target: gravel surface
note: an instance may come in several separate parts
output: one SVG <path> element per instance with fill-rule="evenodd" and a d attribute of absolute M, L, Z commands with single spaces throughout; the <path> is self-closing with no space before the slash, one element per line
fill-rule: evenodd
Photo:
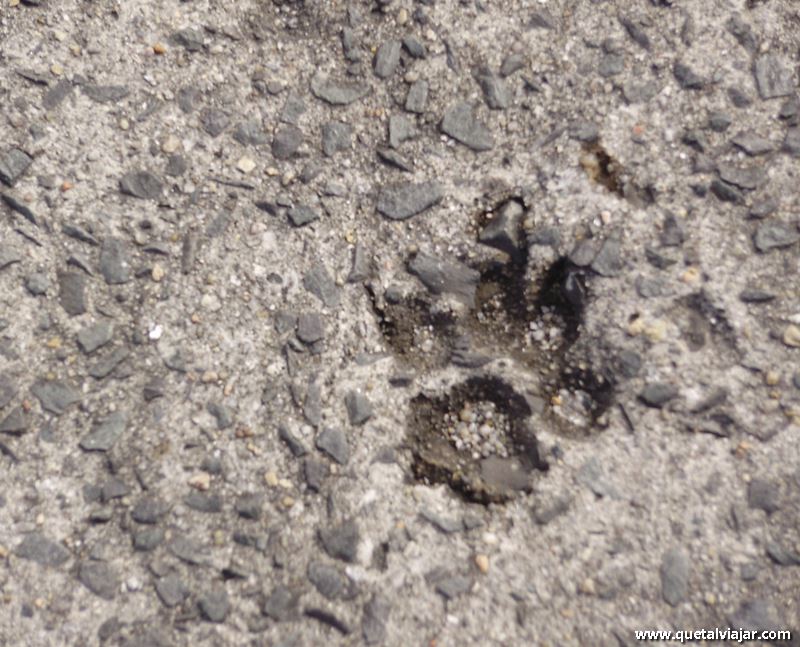
<path fill-rule="evenodd" d="M 244 0 L 228 3 L 199 0 L 1 0 L 0 37 L 0 645 L 436 645 L 632 645 L 636 629 L 789 629 L 800 646 L 800 14 L 793 0 Z"/>

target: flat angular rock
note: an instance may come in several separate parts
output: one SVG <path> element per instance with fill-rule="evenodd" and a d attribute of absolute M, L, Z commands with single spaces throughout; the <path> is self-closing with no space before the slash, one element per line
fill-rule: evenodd
<path fill-rule="evenodd" d="M 376 53 L 373 63 L 374 74 L 379 78 L 385 79 L 394 74 L 400 62 L 401 42 L 397 40 L 388 40 L 381 44 Z"/>
<path fill-rule="evenodd" d="M 760 96 L 764 100 L 791 95 L 795 90 L 796 85 L 790 68 L 776 55 L 764 55 L 755 60 L 754 67 L 754 76 Z"/>
<path fill-rule="evenodd" d="M 127 415 L 120 411 L 116 411 L 103 420 L 96 424 L 93 430 L 80 441 L 81 448 L 87 451 L 107 451 L 111 449 L 124 432 L 127 425 Z"/>
<path fill-rule="evenodd" d="M 143 170 L 129 171 L 121 178 L 119 182 L 121 193 L 141 199 L 149 199 L 156 200 L 161 197 L 163 189 L 163 185 L 160 179 L 152 173 Z"/>
<path fill-rule="evenodd" d="M 345 405 L 347 410 L 350 423 L 357 426 L 366 422 L 373 415 L 373 408 L 371 403 L 364 394 L 357 391 L 351 391 L 345 397 Z"/>
<path fill-rule="evenodd" d="M 307 110 L 305 103 L 297 93 L 292 91 L 288 95 L 280 115 L 280 120 L 285 123 L 297 126 L 301 117 Z"/>
<path fill-rule="evenodd" d="M 259 146 L 266 144 L 268 139 L 260 120 L 254 119 L 239 122 L 233 134 L 233 138 L 242 145 Z"/>
<path fill-rule="evenodd" d="M 265 599 L 262 609 L 262 613 L 276 622 L 284 622 L 293 618 L 297 612 L 298 595 L 284 585 L 278 585 Z"/>
<path fill-rule="evenodd" d="M 131 517 L 135 522 L 143 524 L 156 524 L 169 510 L 169 506 L 163 501 L 157 498 L 150 496 L 146 496 L 138 501 L 131 510 Z"/>
<path fill-rule="evenodd" d="M 263 506 L 263 498 L 258 494 L 243 494 L 238 498 L 235 504 L 235 509 L 241 518 L 252 520 L 257 520 L 261 518 Z"/>
<path fill-rule="evenodd" d="M 472 578 L 468 575 L 455 573 L 456 574 L 447 574 L 435 581 L 435 591 L 447 600 L 451 600 L 467 593 L 471 590 L 474 582 Z"/>
<path fill-rule="evenodd" d="M 298 337 L 303 343 L 312 344 L 323 339 L 325 335 L 325 330 L 324 319 L 319 313 L 303 313 L 298 318 L 297 333 Z"/>
<path fill-rule="evenodd" d="M 84 85 L 82 88 L 83 93 L 94 102 L 101 103 L 115 103 L 120 101 L 125 98 L 131 93 L 127 86 L 115 85 Z"/>
<path fill-rule="evenodd" d="M 5 204 L 13 211 L 21 215 L 32 224 L 36 226 L 40 226 L 40 220 L 27 204 L 10 193 L 1 193 L 0 197 Z"/>
<path fill-rule="evenodd" d="M 710 188 L 711 192 L 720 200 L 724 202 L 729 202 L 737 204 L 743 202 L 744 197 L 740 190 L 728 183 L 720 179 L 716 179 L 711 182 Z"/>
<path fill-rule="evenodd" d="M 456 296 L 471 306 L 474 302 L 475 293 L 481 274 L 458 261 L 443 260 L 425 253 L 418 253 L 408 265 L 409 273 L 419 278 L 429 291 L 437 295 L 448 293 Z"/>
<path fill-rule="evenodd" d="M 198 599 L 198 606 L 203 617 L 208 621 L 214 623 L 220 623 L 224 621 L 230 610 L 230 602 L 226 589 L 221 587 L 217 587 L 200 595 Z"/>
<path fill-rule="evenodd" d="M 354 521 L 350 520 L 338 525 L 320 530 L 319 534 L 320 540 L 325 551 L 333 558 L 352 563 L 356 561 L 358 546 L 360 539 L 360 535 L 358 527 Z"/>
<path fill-rule="evenodd" d="M 303 282 L 304 287 L 312 294 L 321 300 L 326 307 L 333 308 L 339 305 L 340 297 L 339 290 L 323 263 L 317 263 L 304 275 Z"/>
<path fill-rule="evenodd" d="M 466 102 L 458 102 L 446 110 L 440 126 L 442 132 L 476 152 L 487 151 L 494 147 L 493 137 L 488 127 L 474 116 L 472 106 Z"/>
<path fill-rule="evenodd" d="M 731 141 L 736 146 L 742 150 L 747 154 L 751 156 L 759 156 L 774 151 L 775 147 L 770 141 L 751 131 L 743 131 L 736 135 Z"/>
<path fill-rule="evenodd" d="M 689 590 L 690 562 L 688 553 L 683 548 L 673 548 L 665 553 L 663 557 L 660 572 L 663 599 L 671 606 L 676 606 L 687 597 Z"/>
<path fill-rule="evenodd" d="M 175 32 L 170 37 L 170 42 L 174 45 L 182 47 L 190 52 L 195 52 L 202 51 L 204 44 L 203 34 L 200 29 L 190 28 L 185 28 Z"/>
<path fill-rule="evenodd" d="M 352 131 L 352 125 L 342 122 L 328 122 L 322 126 L 322 148 L 325 155 L 329 157 L 333 156 L 338 152 L 344 151 L 349 149 L 351 145 Z"/>
<path fill-rule="evenodd" d="M 102 321 L 83 328 L 77 335 L 77 342 L 82 351 L 88 354 L 93 352 L 107 343 L 112 340 L 114 329 L 113 323 Z"/>
<path fill-rule="evenodd" d="M 686 64 L 680 61 L 676 61 L 673 66 L 673 73 L 680 86 L 685 89 L 698 90 L 704 87 L 704 80 L 697 74 Z"/>
<path fill-rule="evenodd" d="M 349 459 L 350 452 L 346 436 L 341 430 L 333 428 L 327 428 L 318 435 L 315 443 L 317 448 L 325 453 L 338 463 L 344 466 Z"/>
<path fill-rule="evenodd" d="M 413 165 L 396 151 L 390 148 L 377 147 L 376 152 L 380 160 L 390 166 L 406 172 L 413 172 Z"/>
<path fill-rule="evenodd" d="M 389 120 L 389 143 L 391 147 L 396 149 L 404 142 L 417 136 L 417 130 L 412 121 L 403 115 L 392 115 Z"/>
<path fill-rule="evenodd" d="M 599 251 L 591 263 L 591 268 L 600 275 L 606 277 L 611 277 L 618 276 L 623 267 L 621 256 L 622 245 L 620 240 L 614 237 L 610 237 L 604 241 Z"/>
<path fill-rule="evenodd" d="M 310 223 L 318 219 L 320 215 L 313 209 L 306 205 L 298 205 L 288 211 L 288 217 L 291 223 L 295 227 L 301 227 Z"/>
<path fill-rule="evenodd" d="M 366 96 L 369 92 L 369 88 L 366 84 L 338 82 L 318 72 L 312 79 L 310 83 L 311 92 L 316 97 L 332 105 L 347 105 L 356 101 Z"/>
<path fill-rule="evenodd" d="M 89 375 L 97 379 L 102 379 L 106 377 L 130 355 L 130 349 L 124 345 L 115 349 L 90 366 L 88 371 Z"/>
<path fill-rule="evenodd" d="M 0 419 L 0 433 L 15 435 L 19 435 L 25 433 L 28 429 L 30 425 L 30 421 L 22 407 L 14 407 L 4 418 Z"/>
<path fill-rule="evenodd" d="M 486 103 L 489 108 L 495 110 L 505 110 L 510 106 L 512 97 L 511 92 L 507 84 L 504 80 L 488 70 L 482 70 L 476 76 L 478 83 L 480 86 Z"/>
<path fill-rule="evenodd" d="M 51 540 L 39 533 L 34 532 L 26 535 L 22 541 L 17 546 L 14 552 L 19 558 L 33 561 L 43 566 L 52 567 L 57 567 L 62 565 L 67 562 L 70 557 L 70 552 L 64 545 Z"/>
<path fill-rule="evenodd" d="M 337 568 L 333 566 L 320 561 L 310 561 L 307 571 L 307 577 L 321 595 L 330 600 L 343 599 L 351 599 L 355 594 L 355 588 L 347 576 Z"/>
<path fill-rule="evenodd" d="M 17 148 L 12 148 L 0 158 L 0 179 L 9 186 L 13 186 L 17 180 L 29 167 L 32 163 L 33 159 L 23 151 Z"/>
<path fill-rule="evenodd" d="M 273 157 L 279 160 L 286 160 L 292 158 L 297 152 L 303 141 L 302 131 L 294 125 L 286 125 L 277 129 L 273 137 L 272 148 Z"/>
<path fill-rule="evenodd" d="M 381 594 L 377 593 L 364 605 L 362 620 L 362 634 L 365 644 L 370 645 L 376 645 L 381 644 L 386 640 L 387 630 L 386 625 L 389 619 L 391 609 L 391 605 L 388 599 Z"/>
<path fill-rule="evenodd" d="M 188 564 L 196 566 L 203 564 L 207 561 L 208 550 L 205 545 L 191 538 L 181 535 L 175 535 L 169 543 L 168 548 L 171 554 Z"/>
<path fill-rule="evenodd" d="M 218 136 L 230 125 L 230 118 L 228 114 L 219 110 L 211 108 L 204 111 L 201 117 L 201 125 L 204 131 L 214 139 Z"/>
<path fill-rule="evenodd" d="M 765 178 L 763 170 L 757 167 L 739 167 L 728 164 L 721 163 L 718 167 L 718 172 L 721 179 L 727 183 L 744 190 L 753 190 L 759 187 L 763 183 Z"/>
<path fill-rule="evenodd" d="M 180 604 L 185 600 L 189 593 L 188 589 L 181 578 L 177 573 L 171 573 L 158 579 L 155 584 L 155 589 L 158 596 L 161 601 L 166 607 L 171 608 Z"/>
<path fill-rule="evenodd" d="M 793 157 L 800 157 L 800 127 L 795 127 L 788 130 L 783 143 L 783 150 Z"/>
<path fill-rule="evenodd" d="M 777 482 L 759 478 L 754 478 L 748 485 L 747 497 L 749 506 L 756 509 L 761 509 L 769 515 L 779 510 L 781 506 L 780 497 L 780 489 Z"/>
<path fill-rule="evenodd" d="M 97 596 L 107 600 L 113 600 L 115 597 L 120 585 L 119 579 L 115 571 L 110 565 L 105 562 L 97 561 L 85 561 L 80 566 L 78 572 L 78 580 L 88 589 Z"/>
<path fill-rule="evenodd" d="M 754 235 L 754 245 L 759 252 L 763 253 L 793 245 L 800 240 L 800 232 L 796 229 L 784 223 L 776 221 L 768 221 L 759 225 Z"/>
<path fill-rule="evenodd" d="M 414 183 L 410 182 L 392 185 L 382 189 L 377 202 L 377 211 L 391 220 L 404 220 L 420 213 L 439 203 L 445 197 L 442 185 L 435 181 L 428 181 L 420 183 Z"/>
<path fill-rule="evenodd" d="M 418 114 L 424 113 L 427 104 L 429 88 L 429 83 L 425 80 L 421 79 L 414 82 L 409 88 L 404 106 L 406 111 Z"/>
<path fill-rule="evenodd" d="M 112 285 L 120 285 L 128 282 L 133 278 L 131 266 L 130 254 L 127 241 L 120 238 L 110 237 L 104 240 L 101 247 L 99 262 L 99 269 L 107 284 Z"/>
<path fill-rule="evenodd" d="M 46 381 L 42 380 L 36 382 L 31 389 L 32 393 L 40 402 L 43 409 L 56 415 L 62 415 L 71 405 L 75 404 L 81 400 L 81 394 L 76 389 L 66 382 L 56 381 Z"/>

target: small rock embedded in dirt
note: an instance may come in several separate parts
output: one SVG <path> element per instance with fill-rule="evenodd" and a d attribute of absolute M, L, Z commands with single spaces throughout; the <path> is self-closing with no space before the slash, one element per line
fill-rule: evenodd
<path fill-rule="evenodd" d="M 202 594 L 198 598 L 198 606 L 203 617 L 207 620 L 213 623 L 220 623 L 224 621 L 228 614 L 230 609 L 230 603 L 227 590 L 221 587 L 216 587 Z"/>
<path fill-rule="evenodd" d="M 326 307 L 333 308 L 338 306 L 340 299 L 340 292 L 323 263 L 317 263 L 304 275 L 303 282 L 304 287 L 312 294 L 321 300 Z"/>
<path fill-rule="evenodd" d="M 236 141 L 244 146 L 262 146 L 269 142 L 260 120 L 256 119 L 251 119 L 239 123 L 234 131 L 232 136 Z"/>
<path fill-rule="evenodd" d="M 498 249 L 515 258 L 520 253 L 522 232 L 521 223 L 521 218 L 524 212 L 521 204 L 515 200 L 511 200 L 501 207 L 499 211 L 482 230 L 479 236 L 479 241 L 484 244 Z"/>
<path fill-rule="evenodd" d="M 276 622 L 284 622 L 290 620 L 296 615 L 297 611 L 298 596 L 290 589 L 283 585 L 278 585 L 266 598 L 262 607 L 262 613 Z"/>
<path fill-rule="evenodd" d="M 27 276 L 25 280 L 25 286 L 29 293 L 34 296 L 38 296 L 45 295 L 50 285 L 49 279 L 46 274 L 40 272 L 36 272 Z"/>
<path fill-rule="evenodd" d="M 288 211 L 288 217 L 291 223 L 295 227 L 301 227 L 310 223 L 318 219 L 320 215 L 313 209 L 306 205 L 298 205 Z"/>
<path fill-rule="evenodd" d="M 297 324 L 297 336 L 303 343 L 312 344 L 323 339 L 325 335 L 325 322 L 323 316 L 317 313 L 303 313 L 298 317 Z"/>
<path fill-rule="evenodd" d="M 322 131 L 322 147 L 324 154 L 328 157 L 332 157 L 338 152 L 345 151 L 350 148 L 353 129 L 349 124 L 343 122 L 334 121 L 323 124 Z"/>
<path fill-rule="evenodd" d="M 129 282 L 132 278 L 132 274 L 129 250 L 127 242 L 120 238 L 109 237 L 104 240 L 100 250 L 99 269 L 107 284 L 112 285 L 119 285 Z"/>
<path fill-rule="evenodd" d="M 126 86 L 116 85 L 84 85 L 81 89 L 84 94 L 93 101 L 99 103 L 116 103 L 127 97 L 130 93 L 130 89 Z"/>
<path fill-rule="evenodd" d="M 140 170 L 126 173 L 120 180 L 120 189 L 122 193 L 141 199 L 145 199 L 158 200 L 161 196 L 163 189 L 163 185 L 160 179 L 153 174 L 147 171 Z"/>
<path fill-rule="evenodd" d="M 389 143 L 391 147 L 397 149 L 404 142 L 417 136 L 418 132 L 412 121 L 403 115 L 392 115 L 389 120 Z"/>
<path fill-rule="evenodd" d="M 135 522 L 143 524 L 156 524 L 169 510 L 168 505 L 163 501 L 157 498 L 150 496 L 145 496 L 136 503 L 131 511 L 131 517 Z"/>
<path fill-rule="evenodd" d="M 679 390 L 675 385 L 659 382 L 648 384 L 639 394 L 639 399 L 645 404 L 650 407 L 657 408 L 661 408 L 670 401 L 676 398 L 679 394 Z"/>
<path fill-rule="evenodd" d="M 663 599 L 673 607 L 686 599 L 689 591 L 690 562 L 688 553 L 683 548 L 673 548 L 664 554 L 660 570 Z"/>
<path fill-rule="evenodd" d="M 327 428 L 318 435 L 315 443 L 317 448 L 325 453 L 338 463 L 344 465 L 349 461 L 350 452 L 346 436 L 341 430 L 334 428 Z"/>
<path fill-rule="evenodd" d="M 466 102 L 458 102 L 446 110 L 440 126 L 442 132 L 476 152 L 488 151 L 494 147 L 494 139 L 488 127 L 474 116 L 472 106 Z"/>
<path fill-rule="evenodd" d="M 311 80 L 310 85 L 311 91 L 314 96 L 332 105 L 347 105 L 356 101 L 366 96 L 369 92 L 369 87 L 363 84 L 357 83 L 344 83 L 338 82 L 327 77 L 321 73 L 317 73 Z"/>
<path fill-rule="evenodd" d="M 755 247 L 759 252 L 764 253 L 777 249 L 792 246 L 800 240 L 800 233 L 797 229 L 778 221 L 769 221 L 759 225 L 753 237 Z"/>
<path fill-rule="evenodd" d="M 291 125 L 285 125 L 277 129 L 273 137 L 272 148 L 272 156 L 279 160 L 287 160 L 293 157 L 297 152 L 303 142 L 303 135 L 301 130 L 295 126 Z"/>
<path fill-rule="evenodd" d="M 89 354 L 111 341 L 114 331 L 113 324 L 103 321 L 98 323 L 87 326 L 79 331 L 77 335 L 77 342 L 83 352 Z"/>
<path fill-rule="evenodd" d="M 778 57 L 774 55 L 764 55 L 755 60 L 754 67 L 754 74 L 760 97 L 765 100 L 791 95 L 795 90 L 795 85 L 790 68 Z"/>
<path fill-rule="evenodd" d="M 17 148 L 13 148 L 0 158 L 0 179 L 9 186 L 13 186 L 17 180 L 29 167 L 33 163 L 33 159 L 25 152 Z"/>
<path fill-rule="evenodd" d="M 181 578 L 177 573 L 169 573 L 169 574 L 156 580 L 155 586 L 156 592 L 159 598 L 166 607 L 170 608 L 174 607 L 183 602 L 189 594 L 188 589 Z"/>
<path fill-rule="evenodd" d="M 488 69 L 482 69 L 477 72 L 476 77 L 484 96 L 485 101 L 488 107 L 493 110 L 505 110 L 510 106 L 512 97 L 506 81 L 496 75 Z"/>
<path fill-rule="evenodd" d="M 400 62 L 401 42 L 396 40 L 388 40 L 381 44 L 376 53 L 373 64 L 374 72 L 378 78 L 385 79 L 394 74 Z"/>
<path fill-rule="evenodd" d="M 622 244 L 618 238 L 611 237 L 605 240 L 590 266 L 595 272 L 604 277 L 617 277 L 623 268 L 621 257 Z"/>
<path fill-rule="evenodd" d="M 406 111 L 418 114 L 424 113 L 427 104 L 428 98 L 429 85 L 427 81 L 421 79 L 414 82 L 409 88 L 404 106 Z"/>
<path fill-rule="evenodd" d="M 366 422 L 373 415 L 373 408 L 371 403 L 365 395 L 357 391 L 351 391 L 345 397 L 345 403 L 350 423 L 357 426 Z"/>
<path fill-rule="evenodd" d="M 338 525 L 333 526 L 320 530 L 319 535 L 322 545 L 327 554 L 336 559 L 351 563 L 356 562 L 358 546 L 360 539 L 360 533 L 355 521 L 351 520 Z"/>
<path fill-rule="evenodd" d="M 94 429 L 80 441 L 80 445 L 84 450 L 91 451 L 109 451 L 121 436 L 125 430 L 128 421 L 125 413 L 117 411 L 95 425 Z"/>
<path fill-rule="evenodd" d="M 170 41 L 173 45 L 182 47 L 190 52 L 197 52 L 203 49 L 204 44 L 202 31 L 198 29 L 188 27 L 175 32 L 170 37 Z"/>
<path fill-rule="evenodd" d="M 391 220 L 405 220 L 424 211 L 437 204 L 444 198 L 443 187 L 437 181 L 428 181 L 421 183 L 405 183 L 392 185 L 384 188 L 379 195 L 377 203 L 377 211 Z"/>
<path fill-rule="evenodd" d="M 464 301 L 470 306 L 474 304 L 475 294 L 480 277 L 480 273 L 457 261 L 448 261 L 440 259 L 425 253 L 418 253 L 410 262 L 408 267 L 411 274 L 418 277 L 430 292 L 437 295 L 448 293 L 455 295 Z"/>
<path fill-rule="evenodd" d="M 387 632 L 386 625 L 389 619 L 391 610 L 391 606 L 387 598 L 377 592 L 368 602 L 364 604 L 362 620 L 362 633 L 364 640 L 367 645 L 375 645 L 382 644 L 386 638 Z"/>
<path fill-rule="evenodd" d="M 758 156 L 772 152 L 775 148 L 772 142 L 752 131 L 743 131 L 736 135 L 731 141 L 734 145 L 742 150 L 749 156 Z"/>
<path fill-rule="evenodd" d="M 332 566 L 320 561 L 311 561 L 308 566 L 307 573 L 307 577 L 321 595 L 330 600 L 343 599 L 350 599 L 356 595 L 356 588 L 351 583 L 348 577 L 336 567 Z"/>
<path fill-rule="evenodd" d="M 33 561 L 41 565 L 54 568 L 62 565 L 68 561 L 71 555 L 69 551 L 64 545 L 54 542 L 38 532 L 34 532 L 26 535 L 23 540 L 19 543 L 14 552 L 19 558 Z"/>
<path fill-rule="evenodd" d="M 776 482 L 758 478 L 754 478 L 748 485 L 747 497 L 749 506 L 756 509 L 761 509 L 769 515 L 779 510 L 781 506 L 780 497 L 780 488 Z"/>
<path fill-rule="evenodd" d="M 107 600 L 113 600 L 119 587 L 119 579 L 113 568 L 105 562 L 95 561 L 85 561 L 80 566 L 78 572 L 78 579 L 88 589 L 97 596 Z"/>
<path fill-rule="evenodd" d="M 680 86 L 685 89 L 696 90 L 702 89 L 704 86 L 704 80 L 697 74 L 686 64 L 677 60 L 673 66 L 673 73 Z"/>
<path fill-rule="evenodd" d="M 43 409 L 56 415 L 61 415 L 71 406 L 81 400 L 81 395 L 74 387 L 67 383 L 59 381 L 44 381 L 42 380 L 35 383 L 31 389 L 32 394 L 38 398 Z"/>

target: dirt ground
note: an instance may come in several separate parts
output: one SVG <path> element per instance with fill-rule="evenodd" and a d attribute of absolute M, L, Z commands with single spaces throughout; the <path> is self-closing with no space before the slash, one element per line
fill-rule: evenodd
<path fill-rule="evenodd" d="M 156 645 L 629 646 L 639 630 L 792 631 L 785 641 L 766 634 L 751 644 L 800 645 L 800 8 L 790 0 L 186 0 L 0 0 L 0 646 Z"/>

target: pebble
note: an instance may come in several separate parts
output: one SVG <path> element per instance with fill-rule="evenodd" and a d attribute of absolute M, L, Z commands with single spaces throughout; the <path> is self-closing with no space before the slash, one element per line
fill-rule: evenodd
<path fill-rule="evenodd" d="M 82 92 L 93 101 L 99 103 L 117 103 L 121 101 L 130 94 L 130 90 L 127 86 L 115 85 L 95 85 L 87 84 L 81 86 Z"/>
<path fill-rule="evenodd" d="M 301 227 L 310 223 L 318 219 L 320 215 L 308 205 L 298 205 L 288 211 L 287 215 L 291 223 L 295 227 Z"/>
<path fill-rule="evenodd" d="M 373 414 L 373 408 L 371 403 L 365 395 L 357 391 L 350 391 L 345 397 L 345 406 L 347 411 L 350 424 L 358 426 L 364 424 Z"/>
<path fill-rule="evenodd" d="M 204 44 L 202 30 L 188 27 L 171 34 L 169 40 L 173 45 L 182 47 L 189 52 L 197 52 L 203 50 Z"/>
<path fill-rule="evenodd" d="M 203 617 L 208 621 L 214 623 L 222 623 L 226 618 L 230 610 L 230 603 L 227 590 L 221 586 L 217 586 L 201 594 L 198 598 L 198 606 Z"/>
<path fill-rule="evenodd" d="M 404 142 L 417 136 L 417 130 L 412 122 L 406 117 L 402 115 L 392 115 L 389 120 L 389 143 L 391 147 L 397 149 Z"/>
<path fill-rule="evenodd" d="M 419 252 L 408 265 L 409 272 L 420 280 L 431 293 L 438 295 L 447 293 L 452 294 L 461 299 L 471 306 L 474 302 L 475 294 L 480 277 L 479 272 L 458 261 L 443 260 L 429 254 Z"/>
<path fill-rule="evenodd" d="M 369 87 L 363 84 L 357 83 L 344 83 L 338 82 L 318 72 L 311 80 L 310 85 L 311 91 L 314 96 L 332 105 L 347 105 L 356 101 L 366 96 L 369 92 Z"/>
<path fill-rule="evenodd" d="M 753 478 L 748 485 L 747 497 L 748 503 L 751 508 L 763 510 L 769 515 L 777 511 L 781 508 L 780 493 L 780 489 L 777 482 L 759 478 Z"/>
<path fill-rule="evenodd" d="M 347 576 L 337 568 L 320 561 L 313 560 L 308 564 L 307 575 L 308 579 L 321 595 L 330 600 L 343 599 L 352 599 L 357 593 L 356 587 L 352 585 Z"/>
<path fill-rule="evenodd" d="M 239 143 L 245 146 L 261 146 L 269 142 L 260 120 L 256 119 L 251 119 L 240 122 L 236 127 L 232 136 Z"/>
<path fill-rule="evenodd" d="M 119 285 L 124 284 L 132 280 L 133 276 L 131 265 L 130 255 L 127 241 L 120 238 L 110 237 L 104 240 L 101 246 L 99 261 L 99 269 L 107 284 L 112 285 Z"/>
<path fill-rule="evenodd" d="M 280 160 L 288 160 L 295 156 L 303 142 L 303 134 L 301 130 L 294 125 L 287 124 L 278 128 L 275 132 L 272 143 L 272 154 L 275 159 Z"/>
<path fill-rule="evenodd" d="M 97 561 L 85 561 L 80 566 L 78 572 L 78 580 L 88 589 L 97 596 L 107 600 L 113 600 L 120 586 L 120 581 L 116 572 L 110 565 L 105 562 Z"/>
<path fill-rule="evenodd" d="M 47 275 L 41 272 L 36 272 L 29 275 L 25 278 L 25 286 L 29 293 L 34 296 L 38 296 L 45 295 L 50 286 L 50 283 Z"/>
<path fill-rule="evenodd" d="M 163 190 L 163 183 L 158 177 L 148 171 L 140 170 L 128 172 L 120 178 L 119 185 L 122 193 L 128 195 L 141 199 L 146 199 L 157 200 L 161 197 Z"/>
<path fill-rule="evenodd" d="M 162 603 L 168 608 L 172 608 L 182 603 L 189 595 L 189 591 L 185 584 L 179 575 L 173 572 L 156 580 L 155 585 L 155 589 L 158 596 Z"/>
<path fill-rule="evenodd" d="M 327 157 L 332 157 L 338 152 L 349 150 L 351 146 L 351 141 L 353 129 L 349 124 L 343 122 L 333 121 L 324 124 L 322 128 L 322 150 Z"/>
<path fill-rule="evenodd" d="M 350 451 L 346 436 L 341 430 L 334 428 L 327 428 L 318 435 L 315 443 L 317 448 L 325 453 L 338 463 L 343 466 L 348 462 L 350 455 Z"/>
<path fill-rule="evenodd" d="M 9 186 L 13 186 L 17 181 L 33 163 L 33 159 L 23 151 L 17 148 L 13 148 L 0 158 L 0 179 Z"/>
<path fill-rule="evenodd" d="M 686 64 L 680 61 L 676 61 L 673 66 L 673 74 L 680 85 L 683 89 L 696 90 L 702 89 L 705 84 L 704 80 Z"/>
<path fill-rule="evenodd" d="M 54 568 L 58 567 L 66 563 L 69 559 L 71 555 L 68 549 L 63 545 L 54 541 L 39 533 L 34 532 L 27 534 L 14 550 L 15 555 L 20 558 L 33 561 L 43 566 Z"/>
<path fill-rule="evenodd" d="M 760 224 L 756 230 L 753 239 L 757 251 L 764 253 L 777 249 L 792 246 L 800 240 L 800 233 L 797 229 L 778 221 L 768 221 Z"/>
<path fill-rule="evenodd" d="M 356 562 L 358 546 L 360 539 L 360 533 L 355 521 L 351 520 L 323 529 L 319 531 L 320 540 L 325 551 L 330 557 L 351 563 Z"/>
<path fill-rule="evenodd" d="M 479 241 L 484 244 L 500 250 L 513 257 L 519 256 L 522 240 L 521 220 L 524 212 L 521 204 L 515 200 L 511 200 L 502 206 L 482 230 L 479 236 Z"/>
<path fill-rule="evenodd" d="M 420 183 L 409 182 L 390 185 L 381 190 L 377 202 L 376 207 L 379 213 L 392 220 L 405 220 L 419 214 L 437 204 L 443 199 L 444 195 L 443 187 L 436 181 L 428 181 Z"/>
<path fill-rule="evenodd" d="M 394 74 L 400 62 L 400 58 L 401 42 L 396 40 L 388 40 L 381 44 L 376 53 L 374 58 L 373 65 L 374 72 L 377 77 L 381 79 L 386 79 Z"/>
<path fill-rule="evenodd" d="M 128 419 L 127 415 L 121 411 L 115 411 L 106 418 L 95 424 L 91 432 L 82 438 L 80 442 L 81 448 L 87 451 L 100 451 L 105 452 L 110 450 L 116 443 L 122 435 L 127 427 Z"/>
<path fill-rule="evenodd" d="M 235 504 L 235 509 L 239 516 L 245 519 L 257 521 L 262 518 L 263 504 L 263 499 L 260 494 L 249 493 L 238 497 Z"/>
<path fill-rule="evenodd" d="M 406 111 L 418 114 L 424 113 L 427 105 L 429 89 L 429 83 L 425 80 L 418 80 L 411 84 L 407 93 L 404 107 Z"/>
<path fill-rule="evenodd" d="M 409 35 L 404 37 L 402 41 L 403 46 L 406 50 L 413 58 L 422 59 L 426 58 L 427 54 L 425 47 L 418 39 L 413 36 Z"/>
<path fill-rule="evenodd" d="M 43 409 L 58 416 L 63 414 L 67 409 L 81 400 L 81 395 L 76 389 L 66 382 L 39 380 L 31 388 L 31 392 L 40 402 Z"/>
<path fill-rule="evenodd" d="M 759 156 L 773 151 L 775 147 L 772 142 L 752 131 L 742 131 L 731 139 L 731 143 L 745 152 L 748 156 Z"/>
<path fill-rule="evenodd" d="M 314 264 L 310 270 L 303 276 L 303 285 L 310 293 L 319 298 L 326 307 L 333 308 L 338 307 L 340 300 L 340 291 L 323 263 L 319 262 Z"/>
<path fill-rule="evenodd" d="M 443 133 L 451 137 L 474 151 L 479 152 L 491 150 L 494 146 L 493 137 L 488 127 L 474 116 L 472 106 L 466 102 L 459 102 L 450 106 L 445 112 L 440 127 Z"/>
<path fill-rule="evenodd" d="M 639 399 L 645 404 L 650 407 L 657 408 L 661 408 L 670 401 L 676 398 L 679 394 L 679 389 L 675 386 L 671 384 L 660 382 L 656 382 L 647 385 L 639 394 Z"/>
<path fill-rule="evenodd" d="M 666 552 L 663 556 L 660 571 L 662 594 L 665 601 L 672 606 L 676 606 L 687 598 L 689 590 L 690 562 L 688 553 L 682 548 L 675 547 Z"/>
<path fill-rule="evenodd" d="M 230 124 L 230 118 L 228 114 L 220 110 L 209 108 L 202 113 L 200 120 L 202 128 L 213 138 L 219 136 Z"/>
<path fill-rule="evenodd" d="M 488 69 L 484 68 L 476 74 L 476 79 L 483 93 L 484 99 L 488 107 L 493 110 L 505 110 L 510 106 L 512 98 L 511 92 L 506 82 Z"/>
<path fill-rule="evenodd" d="M 79 331 L 76 338 L 79 346 L 84 353 L 89 354 L 111 341 L 114 331 L 114 326 L 110 322 L 102 321 L 101 322 L 87 326 Z"/>
<path fill-rule="evenodd" d="M 756 84 L 761 98 L 765 100 L 792 95 L 795 90 L 795 85 L 790 67 L 786 65 L 784 61 L 775 55 L 765 55 L 756 59 L 753 67 Z"/>

